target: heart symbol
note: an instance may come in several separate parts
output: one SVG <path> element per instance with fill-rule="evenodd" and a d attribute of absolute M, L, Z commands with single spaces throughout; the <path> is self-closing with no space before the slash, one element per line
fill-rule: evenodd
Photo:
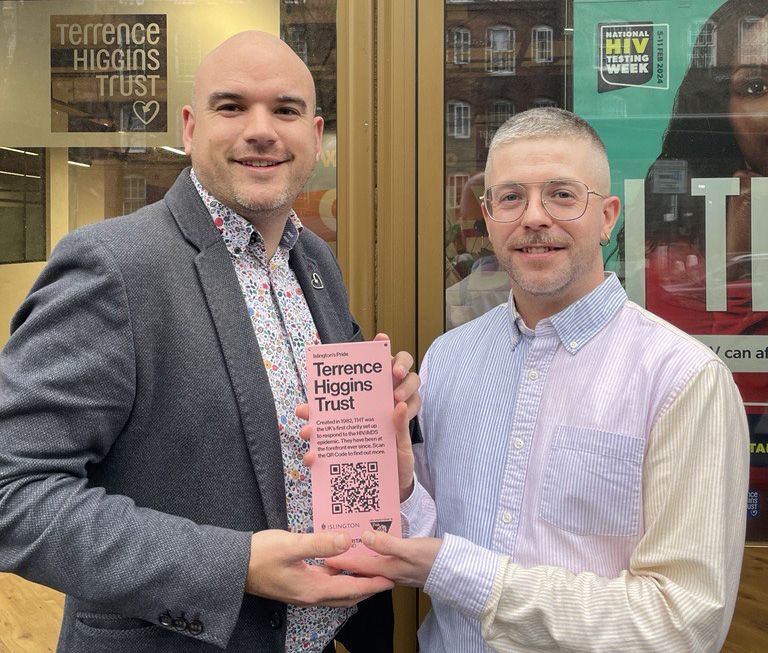
<path fill-rule="evenodd" d="M 144 125 L 148 125 L 158 114 L 160 108 L 159 101 L 153 100 L 148 102 L 140 101 L 133 102 L 133 109 L 134 113 L 137 117 Z"/>

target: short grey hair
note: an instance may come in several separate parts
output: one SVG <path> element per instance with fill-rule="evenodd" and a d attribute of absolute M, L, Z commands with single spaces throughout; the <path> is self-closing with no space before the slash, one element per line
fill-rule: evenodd
<path fill-rule="evenodd" d="M 493 153 L 498 148 L 521 139 L 553 138 L 580 139 L 591 145 L 596 155 L 595 167 L 598 183 L 606 185 L 600 192 L 610 192 L 610 170 L 605 146 L 601 138 L 592 126 L 584 119 L 569 111 L 553 107 L 542 107 L 528 110 L 511 117 L 500 126 L 493 137 L 489 150 L 486 168 L 487 175 Z"/>

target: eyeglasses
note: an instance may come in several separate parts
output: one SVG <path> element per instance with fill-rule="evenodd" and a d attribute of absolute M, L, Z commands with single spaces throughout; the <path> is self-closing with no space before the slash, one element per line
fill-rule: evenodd
<path fill-rule="evenodd" d="M 496 222 L 513 222 L 521 218 L 527 208 L 530 199 L 526 187 L 532 185 L 543 185 L 540 192 L 540 200 L 548 215 L 557 221 L 571 221 L 582 217 L 586 211 L 591 193 L 602 198 L 607 197 L 589 189 L 585 183 L 573 180 L 552 180 L 535 182 L 510 182 L 493 185 L 487 188 L 482 199 L 489 217 Z"/>

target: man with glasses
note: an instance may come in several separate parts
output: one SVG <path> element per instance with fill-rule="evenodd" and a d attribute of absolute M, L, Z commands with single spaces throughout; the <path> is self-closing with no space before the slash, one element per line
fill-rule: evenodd
<path fill-rule="evenodd" d="M 629 301 L 616 275 L 604 273 L 602 252 L 619 215 L 619 199 L 611 194 L 607 155 L 598 134 L 582 119 L 563 110 L 548 108 L 519 113 L 499 129 L 490 148 L 483 205 L 491 243 L 513 286 L 509 302 L 435 340 L 421 365 L 423 444 L 414 446 L 416 475 L 404 414 L 399 414 L 402 513 L 410 539 L 399 540 L 381 533 L 365 533 L 363 542 L 382 555 L 377 559 L 330 561 L 334 566 L 373 576 L 379 573 L 401 584 L 425 587 L 434 607 L 418 634 L 423 652 L 531 651 L 718 652 L 727 634 L 737 592 L 744 540 L 748 463 L 748 436 L 743 406 L 728 369 L 707 347 Z"/>

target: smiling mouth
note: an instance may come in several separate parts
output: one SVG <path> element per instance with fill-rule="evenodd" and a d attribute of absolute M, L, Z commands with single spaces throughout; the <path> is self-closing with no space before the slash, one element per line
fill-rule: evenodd
<path fill-rule="evenodd" d="M 549 246 L 530 246 L 518 248 L 518 251 L 531 254 L 541 254 L 546 253 L 552 251 L 557 251 L 563 248 L 558 247 Z"/>
<path fill-rule="evenodd" d="M 285 160 L 281 161 L 238 161 L 236 162 L 247 167 L 260 167 L 258 168 L 274 167 L 286 162 Z"/>

